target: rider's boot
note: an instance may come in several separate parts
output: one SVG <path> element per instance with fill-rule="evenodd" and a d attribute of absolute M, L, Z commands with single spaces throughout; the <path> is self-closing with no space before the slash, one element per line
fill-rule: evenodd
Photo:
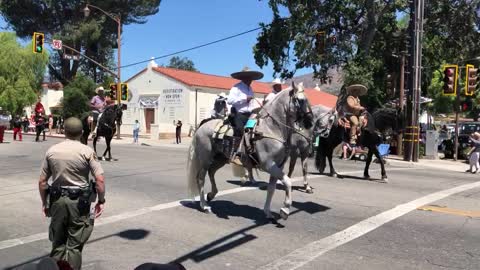
<path fill-rule="evenodd" d="M 232 140 L 232 145 L 230 157 L 230 162 L 239 166 L 243 166 L 243 162 L 242 164 L 240 157 L 241 157 L 240 147 L 240 144 L 241 138 L 235 137 L 233 137 Z"/>
<path fill-rule="evenodd" d="M 353 125 L 352 124 L 350 131 L 350 145 L 353 146 L 351 147 L 356 146 L 357 142 L 357 126 Z"/>

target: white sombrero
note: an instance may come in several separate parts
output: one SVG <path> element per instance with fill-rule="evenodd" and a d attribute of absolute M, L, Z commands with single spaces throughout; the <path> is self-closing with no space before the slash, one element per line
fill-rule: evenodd
<path fill-rule="evenodd" d="M 270 84 L 275 85 L 281 85 L 284 83 L 280 80 L 282 79 L 276 78 L 272 81 L 272 83 Z"/>
<path fill-rule="evenodd" d="M 348 94 L 352 95 L 361 96 L 365 95 L 366 94 L 368 90 L 364 85 L 358 84 L 353 84 L 355 85 L 351 85 L 346 88 Z"/>
<path fill-rule="evenodd" d="M 101 85 L 99 88 L 98 86 L 95 90 L 96 93 L 98 94 L 99 91 L 105 91 L 105 90 Z"/>
<path fill-rule="evenodd" d="M 232 77 L 239 80 L 247 79 L 256 80 L 263 78 L 263 73 L 256 71 L 251 70 L 247 67 L 245 67 L 242 71 L 236 72 L 231 74 L 231 78 Z"/>

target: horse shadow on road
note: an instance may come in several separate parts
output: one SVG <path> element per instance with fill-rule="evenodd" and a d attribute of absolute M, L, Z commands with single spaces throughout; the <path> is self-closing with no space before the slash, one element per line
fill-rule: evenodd
<path fill-rule="evenodd" d="M 205 260 L 225 252 L 236 248 L 258 238 L 251 231 L 262 226 L 268 225 L 272 222 L 265 218 L 263 211 L 255 207 L 244 205 L 240 205 L 227 201 L 213 201 L 209 203 L 212 207 L 212 212 L 216 214 L 218 217 L 227 218 L 230 216 L 239 216 L 254 220 L 254 224 L 233 232 L 215 240 L 173 260 L 171 263 L 183 263 L 189 260 L 199 263 Z M 321 205 L 310 201 L 304 202 L 296 202 L 294 201 L 291 206 L 296 209 L 290 213 L 290 217 L 301 212 L 306 212 L 312 215 L 319 212 L 323 212 L 331 209 L 327 206 Z M 183 205 L 187 207 L 198 209 L 198 203 L 194 204 L 190 202 L 190 204 Z M 277 222 L 273 222 L 277 228 L 282 228 L 286 227 Z M 280 218 L 278 214 L 276 214 L 276 221 Z"/>
<path fill-rule="evenodd" d="M 239 186 L 257 187 L 261 190 L 267 191 L 268 183 L 263 181 L 258 181 L 254 184 L 250 184 L 250 182 L 245 182 L 237 180 L 227 180 L 228 183 Z M 292 190 L 306 193 L 305 187 L 296 185 L 292 185 Z M 276 185 L 276 190 L 279 190 L 284 191 L 284 187 L 283 184 L 277 182 Z"/>

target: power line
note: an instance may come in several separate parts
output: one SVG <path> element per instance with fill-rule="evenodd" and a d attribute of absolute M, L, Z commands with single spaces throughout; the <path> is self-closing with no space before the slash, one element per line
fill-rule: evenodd
<path fill-rule="evenodd" d="M 227 40 L 243 35 L 256 31 L 260 30 L 262 27 L 257 27 L 257 28 L 246 31 L 230 36 L 210 42 L 186 49 L 179 51 L 160 56 L 152 58 L 148 60 L 145 60 L 122 66 L 119 68 L 124 68 L 144 63 L 154 60 L 164 58 L 178 54 L 193 50 L 204 47 Z M 114 68 L 114 70 L 116 69 L 118 68 Z"/>

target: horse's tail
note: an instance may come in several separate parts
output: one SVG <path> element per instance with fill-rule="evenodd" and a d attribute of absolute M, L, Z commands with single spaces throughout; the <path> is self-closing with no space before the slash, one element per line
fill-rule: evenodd
<path fill-rule="evenodd" d="M 319 172 L 322 173 L 324 172 L 326 165 L 326 159 L 328 143 L 328 138 L 324 138 L 320 137 L 318 141 L 318 144 L 315 157 L 315 165 Z"/>
<path fill-rule="evenodd" d="M 187 165 L 188 179 L 188 185 L 189 195 L 193 197 L 197 195 L 199 195 L 197 181 L 199 168 L 197 152 L 195 151 L 196 145 L 196 136 L 194 135 L 188 151 Z"/>

